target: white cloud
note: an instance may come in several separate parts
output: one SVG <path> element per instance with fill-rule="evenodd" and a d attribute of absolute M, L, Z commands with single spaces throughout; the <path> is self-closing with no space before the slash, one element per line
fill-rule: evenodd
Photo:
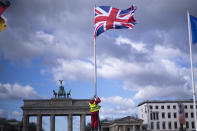
<path fill-rule="evenodd" d="M 168 87 L 164 88 L 148 86 L 143 88 L 144 89 L 139 89 L 137 93 L 134 95 L 133 99 L 140 100 L 146 100 L 158 98 L 173 98 L 184 99 L 188 99 L 192 98 L 192 90 L 190 89 L 188 90 L 183 84 L 183 87 Z"/>
<path fill-rule="evenodd" d="M 128 98 L 124 98 L 120 96 L 113 96 L 111 97 L 104 98 L 104 97 L 101 98 L 102 104 L 101 102 L 101 107 L 102 107 L 100 111 L 101 112 L 100 114 L 102 119 L 107 117 L 111 118 L 112 117 L 118 117 L 128 115 L 133 115 L 135 112 L 135 104 L 133 100 L 134 99 Z M 103 107 L 102 105 L 108 105 L 110 106 L 105 106 Z"/>
<path fill-rule="evenodd" d="M 0 117 L 4 118 L 8 117 L 7 116 L 6 112 L 2 109 L 0 109 Z"/>
<path fill-rule="evenodd" d="M 155 57 L 166 58 L 170 59 L 176 57 L 178 57 L 179 55 L 179 57 L 183 55 L 179 49 L 173 49 L 175 48 L 166 47 L 161 45 L 157 45 L 154 47 L 154 51 L 153 56 Z"/>
<path fill-rule="evenodd" d="M 162 46 L 156 46 L 152 52 L 147 53 L 148 61 L 137 63 L 139 62 L 133 61 L 129 61 L 125 59 L 121 59 L 114 57 L 106 57 L 102 59 L 98 57 L 98 63 L 97 61 L 98 66 L 97 70 L 98 72 L 98 76 L 108 79 L 118 79 L 123 81 L 123 88 L 129 90 L 138 92 L 137 93 L 134 98 L 137 99 L 143 99 L 150 98 L 151 94 L 160 97 L 167 96 L 167 94 L 171 94 L 177 98 L 183 95 L 188 96 L 189 91 L 190 93 L 189 87 L 191 87 L 190 76 L 190 69 L 183 67 L 177 63 L 176 64 L 176 59 L 184 58 L 186 54 L 180 53 L 180 50 Z M 93 60 L 70 60 L 58 59 L 57 66 L 54 67 L 52 71 L 55 80 L 63 79 L 74 80 L 79 80 L 92 81 L 94 76 L 93 75 L 94 69 Z M 159 91 L 164 89 L 168 89 L 165 91 L 168 93 L 162 95 L 157 95 Z M 181 87 L 185 87 L 183 91 L 178 94 L 177 95 L 176 90 L 180 90 Z M 169 88 L 176 91 L 170 92 Z M 144 94 L 148 92 L 149 94 Z"/>
<path fill-rule="evenodd" d="M 115 78 L 119 78 L 124 77 L 129 75 L 134 74 L 141 72 L 141 67 L 137 64 L 133 62 L 129 62 L 125 60 L 123 60 L 116 58 L 106 58 L 103 60 L 99 62 L 101 62 L 100 65 L 101 68 L 98 69 L 98 72 L 102 77 L 110 79 Z"/>
<path fill-rule="evenodd" d="M 13 84 L 14 85 L 8 84 L 10 83 L 4 84 L 0 83 L 0 98 L 7 99 L 20 99 L 31 98 L 35 98 L 39 97 L 36 91 L 30 86 L 29 85 L 23 86 L 17 83 Z"/>
<path fill-rule="evenodd" d="M 58 59 L 57 62 L 58 62 L 58 66 L 53 68 L 52 70 L 54 77 L 55 80 L 65 79 L 72 80 L 84 80 L 91 81 L 93 79 L 93 75 L 94 65 L 91 63 L 87 61 L 77 60 L 70 60 Z"/>
<path fill-rule="evenodd" d="M 125 44 L 129 45 L 133 48 L 140 52 L 143 52 L 144 53 L 148 51 L 145 47 L 146 45 L 142 43 L 137 43 L 133 42 L 127 38 L 120 36 L 117 38 L 116 39 L 116 44 L 120 45 L 124 45 Z"/>
<path fill-rule="evenodd" d="M 12 114 L 14 117 L 22 116 L 22 114 L 21 113 L 17 111 L 13 111 Z"/>
<path fill-rule="evenodd" d="M 126 108 L 131 107 L 135 107 L 135 105 L 134 101 L 130 98 L 123 98 L 120 96 L 114 96 L 105 98 L 103 97 L 101 98 L 102 102 L 107 103 L 111 103 L 112 104 L 121 106 L 121 108 L 125 107 Z"/>

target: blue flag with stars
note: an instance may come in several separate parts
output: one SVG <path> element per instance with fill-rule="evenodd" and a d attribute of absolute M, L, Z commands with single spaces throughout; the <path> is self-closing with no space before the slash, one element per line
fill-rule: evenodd
<path fill-rule="evenodd" d="M 192 42 L 193 44 L 197 43 L 197 18 L 191 15 L 190 16 L 191 29 L 192 37 Z"/>

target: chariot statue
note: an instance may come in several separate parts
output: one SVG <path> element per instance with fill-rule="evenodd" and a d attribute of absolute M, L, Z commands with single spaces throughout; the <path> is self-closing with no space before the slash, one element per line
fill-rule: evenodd
<path fill-rule="evenodd" d="M 58 98 L 65 98 L 66 96 L 66 91 L 65 91 L 63 86 L 62 85 L 63 80 L 58 80 L 60 81 L 60 85 L 58 93 Z"/>
<path fill-rule="evenodd" d="M 54 98 L 70 98 L 71 94 L 71 90 L 69 90 L 66 94 L 66 92 L 63 85 L 62 86 L 63 80 L 58 80 L 60 81 L 60 85 L 59 90 L 57 93 L 54 89 L 53 92 Z"/>

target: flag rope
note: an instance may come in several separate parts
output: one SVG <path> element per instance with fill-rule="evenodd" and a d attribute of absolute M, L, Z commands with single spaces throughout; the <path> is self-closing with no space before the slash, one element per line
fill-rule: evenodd
<path fill-rule="evenodd" d="M 94 91 L 94 95 L 97 95 L 97 67 L 96 54 L 96 37 L 94 33 L 94 86 L 95 90 Z M 95 15 L 95 11 L 96 5 L 95 0 L 94 1 L 94 17 Z"/>

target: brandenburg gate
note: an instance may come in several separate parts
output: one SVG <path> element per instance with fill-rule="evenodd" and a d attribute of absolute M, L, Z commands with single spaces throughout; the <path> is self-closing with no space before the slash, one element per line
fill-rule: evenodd
<path fill-rule="evenodd" d="M 36 116 L 37 118 L 37 131 L 42 131 L 42 116 L 50 116 L 50 131 L 55 131 L 55 116 L 67 116 L 68 120 L 68 125 L 67 123 L 68 131 L 72 131 L 73 129 L 73 123 L 72 116 L 80 116 L 80 131 L 85 131 L 86 121 L 86 116 L 91 114 L 90 113 L 89 104 L 89 100 L 87 99 L 73 99 L 68 96 L 71 94 L 67 94 L 67 98 L 65 93 L 64 95 L 65 96 L 61 97 L 62 95 L 61 91 L 64 92 L 64 88 L 61 87 L 63 87 L 61 84 L 57 99 L 56 95 L 54 91 L 55 98 L 50 99 L 32 100 L 24 100 L 24 105 L 21 107 L 23 111 L 23 131 L 28 131 L 29 117 L 32 116 Z"/>

